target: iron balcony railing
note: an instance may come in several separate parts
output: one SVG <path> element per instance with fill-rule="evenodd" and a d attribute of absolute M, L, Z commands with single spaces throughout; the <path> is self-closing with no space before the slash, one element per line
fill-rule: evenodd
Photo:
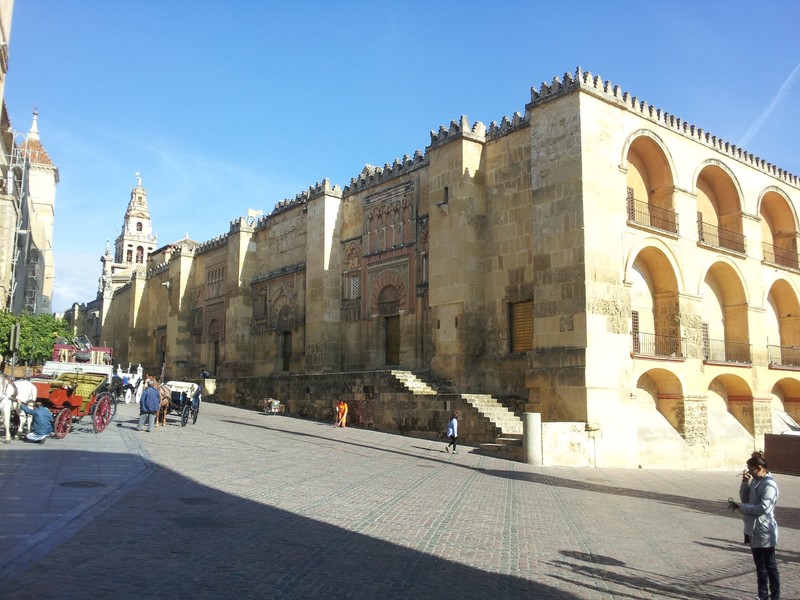
<path fill-rule="evenodd" d="M 782 248 L 763 242 L 762 244 L 764 261 L 769 263 L 794 269 L 798 269 L 798 253 L 794 250 Z"/>
<path fill-rule="evenodd" d="M 662 230 L 667 232 L 674 233 L 678 233 L 678 217 L 677 213 L 671 210 L 658 207 L 646 202 L 637 200 L 628 195 L 627 204 L 628 221 Z"/>
<path fill-rule="evenodd" d="M 769 345 L 768 348 L 769 364 L 772 365 L 783 366 L 800 367 L 800 347 L 788 347 Z"/>
<path fill-rule="evenodd" d="M 745 236 L 736 232 L 729 230 L 707 223 L 702 220 L 702 214 L 698 212 L 698 218 L 697 222 L 698 228 L 698 240 L 702 243 L 719 248 L 723 248 L 735 251 L 744 254 L 746 250 L 745 243 Z"/>
<path fill-rule="evenodd" d="M 664 357 L 686 357 L 685 339 L 678 336 L 636 332 L 631 332 L 632 349 L 632 353 L 645 356 Z"/>
<path fill-rule="evenodd" d="M 745 342 L 738 342 L 723 340 L 716 340 L 710 339 L 704 341 L 704 358 L 706 361 L 745 364 L 751 364 L 751 355 L 750 344 Z"/>

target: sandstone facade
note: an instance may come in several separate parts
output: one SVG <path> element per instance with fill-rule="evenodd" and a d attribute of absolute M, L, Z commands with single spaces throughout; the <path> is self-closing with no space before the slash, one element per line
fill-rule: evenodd
<path fill-rule="evenodd" d="M 524 112 L 486 126 L 463 118 L 433 132 L 427 149 L 379 167 L 368 166 L 343 189 L 324 180 L 290 200 L 282 201 L 266 218 L 233 220 L 227 234 L 199 245 L 186 240 L 158 249 L 149 258 L 149 268 L 105 299 L 100 344 L 114 346 L 122 362 L 142 363 L 175 379 L 193 377 L 206 365 L 234 398 L 237 381 L 255 390 L 254 379 L 295 376 L 342 385 L 342 374 L 398 367 L 440 380 L 460 392 L 485 392 L 541 414 L 561 464 L 707 467 L 738 464 L 776 428 L 775 414 L 800 415 L 800 284 L 797 247 L 800 179 L 579 69 L 533 91 Z M 322 392 L 286 400 L 297 414 L 322 414 L 312 406 L 331 406 Z"/>

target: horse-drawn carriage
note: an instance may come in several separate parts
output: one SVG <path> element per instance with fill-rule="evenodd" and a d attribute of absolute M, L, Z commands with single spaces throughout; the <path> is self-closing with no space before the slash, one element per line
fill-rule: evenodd
<path fill-rule="evenodd" d="M 196 423 L 199 413 L 202 396 L 201 389 L 197 384 L 189 382 L 170 381 L 159 387 L 162 403 L 156 418 L 156 424 L 166 425 L 166 416 L 173 412 L 179 415 L 181 426 L 186 426 L 190 419 L 192 423 Z"/>
<path fill-rule="evenodd" d="M 86 416 L 90 417 L 94 431 L 99 434 L 106 428 L 112 417 L 112 400 L 109 393 L 102 390 L 106 380 L 106 375 L 91 373 L 63 373 L 50 382 L 33 382 L 37 389 L 37 398 L 54 416 L 54 436 L 62 440 L 70 431 L 74 420 L 78 421 Z"/>
<path fill-rule="evenodd" d="M 112 375 L 108 379 L 98 390 L 98 392 L 108 392 L 111 400 L 112 418 L 116 413 L 118 404 L 122 402 L 127 404 L 134 400 L 138 405 L 143 389 L 143 370 L 140 364 L 137 369 L 132 372 L 129 366 L 129 372 L 122 372 L 121 367 Z"/>
<path fill-rule="evenodd" d="M 285 410 L 285 405 L 279 400 L 271 398 L 264 399 L 265 404 L 264 413 L 268 415 L 277 414 L 283 414 Z"/>
<path fill-rule="evenodd" d="M 94 373 L 61 373 L 57 378 L 44 381 L 11 380 L 3 375 L 0 379 L 0 403 L 6 427 L 6 444 L 21 430 L 21 411 L 11 413 L 14 402 L 23 403 L 30 406 L 36 401 L 41 401 L 43 405 L 51 411 L 54 421 L 54 436 L 60 439 L 65 437 L 70 431 L 74 420 L 79 420 L 85 416 L 90 416 L 94 430 L 97 434 L 105 429 L 112 417 L 110 394 L 99 390 L 106 380 L 106 375 Z M 26 418 L 28 431 L 30 431 L 30 422 Z"/>

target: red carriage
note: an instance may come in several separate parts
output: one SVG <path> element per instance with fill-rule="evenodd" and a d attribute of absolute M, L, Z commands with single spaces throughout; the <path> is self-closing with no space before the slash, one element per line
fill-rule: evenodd
<path fill-rule="evenodd" d="M 73 422 L 89 416 L 94 430 L 98 434 L 106 428 L 112 417 L 112 398 L 106 387 L 107 378 L 104 374 L 90 373 L 63 373 L 49 382 L 34 381 L 37 391 L 37 397 L 54 415 L 54 434 L 56 438 L 62 439 L 70 432 Z"/>

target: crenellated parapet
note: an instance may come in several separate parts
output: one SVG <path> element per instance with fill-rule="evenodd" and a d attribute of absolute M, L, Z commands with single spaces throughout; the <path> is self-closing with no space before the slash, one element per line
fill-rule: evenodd
<path fill-rule="evenodd" d="M 227 243 L 228 234 L 223 234 L 218 236 L 200 244 L 199 244 L 195 250 L 195 255 L 199 255 L 219 248 L 223 246 Z"/>
<path fill-rule="evenodd" d="M 253 218 L 244 217 L 240 217 L 231 221 L 230 220 L 229 234 L 233 234 L 241 232 L 252 233 L 255 229 L 255 224 Z"/>
<path fill-rule="evenodd" d="M 525 107 L 529 111 L 534 107 L 579 90 L 589 93 L 637 114 L 650 121 L 709 147 L 734 159 L 758 169 L 767 174 L 797 187 L 800 186 L 800 177 L 776 166 L 686 121 L 650 104 L 622 90 L 620 86 L 582 69 L 578 67 L 574 74 L 565 73 L 562 79 L 555 77 L 550 84 L 544 83 L 538 88 L 531 87 L 531 102 Z"/>
<path fill-rule="evenodd" d="M 302 262 L 291 265 L 284 266 L 269 272 L 260 274 L 253 278 L 254 279 L 250 282 L 250 286 L 285 275 L 306 270 L 306 262 Z"/>
<path fill-rule="evenodd" d="M 530 116 L 527 112 L 523 115 L 516 111 L 511 118 L 504 116 L 501 120 L 500 124 L 494 121 L 491 122 L 486 137 L 487 140 L 494 140 L 519 130 L 530 126 Z"/>
<path fill-rule="evenodd" d="M 260 215 L 256 220 L 253 226 L 254 231 L 257 231 L 265 229 L 268 227 L 270 220 L 270 215 Z"/>
<path fill-rule="evenodd" d="M 486 127 L 482 122 L 476 121 L 471 127 L 468 118 L 462 115 L 459 121 L 452 120 L 448 129 L 443 125 L 436 131 L 430 130 L 431 144 L 425 149 L 427 150 L 446 144 L 459 139 L 466 139 L 482 143 L 486 141 Z"/>
<path fill-rule="evenodd" d="M 169 270 L 169 264 L 170 263 L 166 262 L 148 270 L 146 274 L 146 278 L 149 279 Z"/>
<path fill-rule="evenodd" d="M 322 181 L 297 194 L 294 199 L 285 199 L 277 203 L 271 214 L 283 212 L 299 205 L 303 205 L 312 200 L 324 195 L 334 196 L 342 198 L 342 189 L 337 185 L 332 185 L 329 179 L 326 178 Z M 257 229 L 265 219 L 259 219 L 255 224 Z"/>
<path fill-rule="evenodd" d="M 352 178 L 349 185 L 344 188 L 343 197 L 361 192 L 374 186 L 385 183 L 401 176 L 406 175 L 422 167 L 427 166 L 429 162 L 427 157 L 420 150 L 416 150 L 413 157 L 407 154 L 401 159 L 397 159 L 392 163 L 385 163 L 383 168 L 370 165 L 366 165 L 357 178 Z"/>

